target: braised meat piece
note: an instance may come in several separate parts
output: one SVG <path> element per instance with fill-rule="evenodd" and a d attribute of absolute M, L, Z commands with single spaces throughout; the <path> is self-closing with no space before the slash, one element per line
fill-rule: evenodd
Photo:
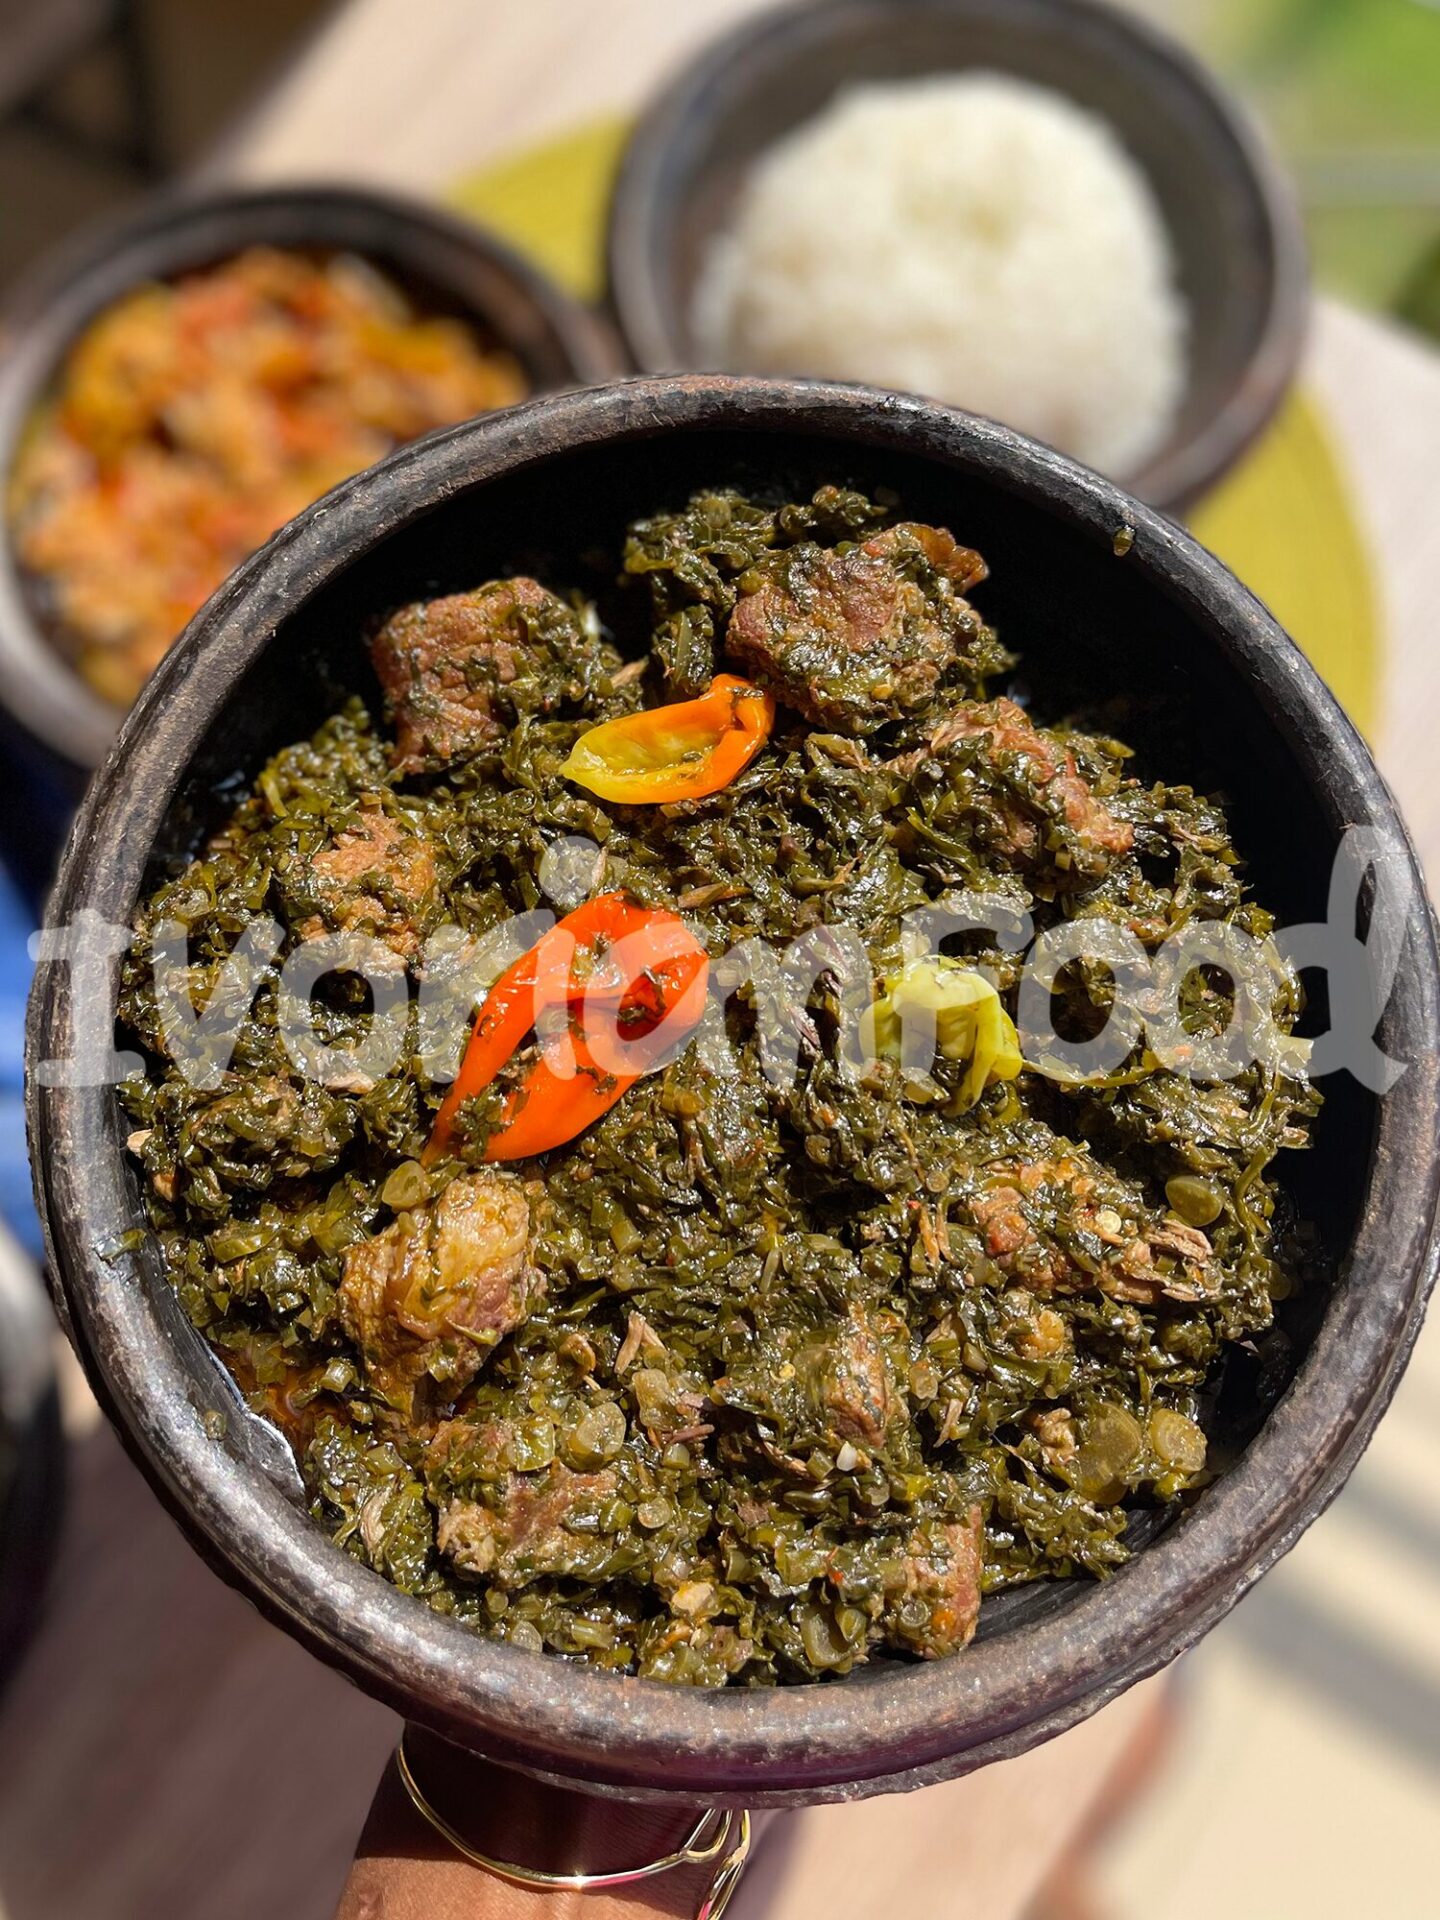
<path fill-rule="evenodd" d="M 1074 1463 L 1079 1450 L 1079 1439 L 1076 1419 L 1072 1411 L 1065 1407 L 1051 1407 L 1034 1412 L 1027 1417 L 1026 1423 L 1038 1442 L 1042 1463 L 1048 1472 L 1060 1474 Z"/>
<path fill-rule="evenodd" d="M 960 743 L 976 742 L 979 750 L 951 761 L 952 777 L 974 788 L 975 818 L 994 822 L 987 835 L 989 850 L 1027 870 L 1042 865 L 1051 826 L 1063 828 L 1081 874 L 1094 878 L 1133 847 L 1134 831 L 1129 822 L 1117 819 L 1080 774 L 1074 756 L 1061 744 L 1043 735 L 1015 701 L 1004 698 L 981 704 L 967 704 L 943 722 L 932 737 L 927 754 L 942 758 Z"/>
<path fill-rule="evenodd" d="M 1008 1276 L 1039 1295 L 1100 1291 L 1122 1300 L 1150 1306 L 1162 1298 L 1186 1302 L 1202 1301 L 1214 1292 L 1211 1243 L 1203 1233 L 1171 1215 L 1158 1215 L 1135 1189 L 1125 1187 L 1079 1150 L 1059 1150 L 1049 1158 L 991 1164 L 984 1182 L 963 1203 L 989 1255 Z"/>
<path fill-rule="evenodd" d="M 539 1475 L 508 1474 L 494 1490 L 495 1506 L 477 1500 L 451 1499 L 441 1511 L 437 1532 L 437 1546 L 460 1570 L 475 1575 L 488 1575 L 500 1586 L 522 1586 L 537 1576 L 597 1578 L 597 1522 L 602 1511 L 615 1497 L 619 1479 L 614 1469 L 578 1473 L 556 1462 Z"/>
<path fill-rule="evenodd" d="M 905 1546 L 903 1583 L 887 1596 L 886 1623 L 888 1635 L 924 1658 L 940 1658 L 960 1650 L 972 1639 L 979 1618 L 983 1564 L 983 1529 L 981 1509 L 974 1505 L 964 1521 L 930 1522 L 916 1528 Z"/>
<path fill-rule="evenodd" d="M 899 560 L 918 551 L 936 572 L 957 594 L 967 592 L 988 578 L 988 569 L 982 557 L 974 550 L 960 546 L 948 530 L 912 522 L 904 522 L 875 534 L 865 542 L 865 550 L 878 556 Z"/>
<path fill-rule="evenodd" d="M 437 1412 L 475 1378 L 489 1350 L 524 1320 L 542 1291 L 542 1280 L 529 1261 L 530 1206 L 522 1183 L 512 1174 L 489 1171 L 455 1177 L 437 1201 L 401 1215 L 390 1227 L 347 1252 L 339 1307 L 344 1328 L 359 1349 L 369 1384 L 404 1416 Z"/>
<path fill-rule="evenodd" d="M 946 671 L 985 630 L 962 594 L 985 577 L 984 561 L 942 529 L 907 523 L 889 529 L 841 552 L 806 542 L 762 558 L 754 568 L 755 585 L 743 593 L 730 618 L 725 650 L 752 676 L 817 725 L 854 735 L 924 705 Z"/>
<path fill-rule="evenodd" d="M 154 1189 L 168 1204 L 182 1192 L 188 1206 L 211 1217 L 224 1217 L 232 1207 L 236 1192 L 264 1193 L 278 1183 L 333 1169 L 350 1143 L 356 1126 L 352 1108 L 334 1091 L 309 1080 L 301 1084 L 276 1073 L 250 1079 L 232 1069 L 214 1094 L 201 1094 L 172 1136 L 165 1127 L 131 1136 L 135 1148 L 168 1149 L 153 1176 Z"/>
<path fill-rule="evenodd" d="M 601 651 L 571 609 L 532 578 L 519 576 L 489 583 L 471 591 L 415 603 L 393 613 L 373 639 L 370 652 L 396 733 L 391 764 L 404 775 L 437 771 L 501 741 L 520 708 L 548 713 L 579 692 L 587 653 L 597 660 Z"/>
<path fill-rule="evenodd" d="M 852 1307 L 847 1319 L 837 1328 L 834 1337 L 810 1356 L 817 1400 L 837 1439 L 871 1449 L 882 1446 L 896 1403 L 886 1354 L 872 1317 L 859 1307 Z"/>
<path fill-rule="evenodd" d="M 366 805 L 353 822 L 310 862 L 310 877 L 321 911 L 296 929 L 302 939 L 314 939 L 329 930 L 343 933 L 358 932 L 378 939 L 404 960 L 416 958 L 437 904 L 437 870 L 434 846 L 422 836 L 411 832 L 376 805 Z"/>

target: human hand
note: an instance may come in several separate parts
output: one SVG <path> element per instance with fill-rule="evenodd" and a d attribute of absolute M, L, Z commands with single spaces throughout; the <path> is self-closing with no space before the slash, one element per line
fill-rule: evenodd
<path fill-rule="evenodd" d="M 395 1756 L 377 1790 L 335 1920 L 694 1920 L 714 1880 L 718 1861 L 681 1867 L 608 1891 L 520 1888 L 468 1861 L 416 1807 Z M 605 1874 L 641 1866 L 680 1849 L 705 1810 L 649 1806 L 597 1797 L 551 1786 L 473 1756 L 430 1735 L 411 1729 L 405 1747 L 414 1778 L 429 1806 L 473 1848 L 495 1858 L 552 1874 Z M 736 1838 L 731 1833 L 723 1852 L 729 1854 Z"/>

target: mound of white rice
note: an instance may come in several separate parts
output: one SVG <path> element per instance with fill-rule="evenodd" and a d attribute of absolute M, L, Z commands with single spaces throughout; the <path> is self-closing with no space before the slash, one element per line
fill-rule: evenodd
<path fill-rule="evenodd" d="M 1167 233 L 1148 181 L 1105 123 L 1049 90 L 997 74 L 975 73 L 856 88 L 770 151 L 749 179 L 732 228 L 713 244 L 697 290 L 694 328 L 707 364 L 727 369 L 853 379 L 943 399 L 1002 420 L 1119 477 L 1134 473 L 1165 438 L 1185 383 L 1185 310 L 1175 285 Z"/>

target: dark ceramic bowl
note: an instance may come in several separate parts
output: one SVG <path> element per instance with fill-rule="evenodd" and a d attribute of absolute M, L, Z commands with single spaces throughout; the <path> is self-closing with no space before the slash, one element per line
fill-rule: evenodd
<path fill-rule="evenodd" d="M 728 222 L 747 170 L 772 144 L 821 111 L 845 86 L 963 70 L 998 70 L 1052 88 L 1109 122 L 1150 181 L 1169 230 L 1191 326 L 1189 378 L 1182 408 L 1167 442 L 1140 472 L 1118 476 L 1138 496 L 1172 513 L 1198 498 L 1227 471 L 1270 419 L 1294 375 L 1306 327 L 1307 273 L 1300 217 L 1289 188 L 1238 105 L 1191 55 L 1131 13 L 1082 0 L 827 0 L 752 19 L 713 46 L 667 86 L 640 120 L 626 151 L 611 205 L 608 258 L 611 304 L 636 366 L 653 373 L 701 364 L 689 322 L 694 290 L 707 245 Z"/>
<path fill-rule="evenodd" d="M 144 1215 L 114 1091 L 39 1085 L 35 1063 L 65 1051 L 72 1002 L 64 969 L 41 970 L 28 1025 L 30 1140 L 60 1306 L 92 1380 L 157 1489 L 214 1565 L 310 1647 L 412 1719 L 511 1764 L 624 1794 L 763 1805 L 854 1796 L 936 1780 L 1015 1753 L 1070 1725 L 1193 1642 L 1287 1549 L 1341 1487 L 1387 1404 L 1418 1328 L 1435 1267 L 1440 1081 L 1436 945 L 1414 864 L 1415 903 L 1380 1039 L 1409 1068 L 1383 1100 L 1338 1077 L 1309 1154 L 1290 1156 L 1295 1198 L 1341 1259 L 1335 1293 L 1291 1322 L 1298 1370 L 1269 1415 L 1242 1355 L 1221 1396 L 1219 1440 L 1237 1463 L 1109 1582 L 1038 1586 L 985 1602 L 979 1639 L 963 1655 L 924 1666 L 885 1658 L 837 1683 L 709 1694 L 608 1675 L 478 1637 L 406 1596 L 335 1548 L 305 1514 L 291 1460 L 273 1431 L 248 1416 L 223 1369 L 184 1319 L 152 1247 L 114 1251 Z M 793 496 L 829 479 L 896 488 L 911 513 L 949 525 L 991 561 L 983 608 L 1016 648 L 1043 715 L 1123 689 L 1140 770 L 1225 791 L 1257 892 L 1288 922 L 1324 918 L 1332 853 L 1347 823 L 1402 830 L 1367 750 L 1301 654 L 1224 567 L 1173 525 L 1084 470 L 1006 430 L 921 401 L 854 388 L 694 376 L 636 381 L 528 404 L 430 437 L 344 485 L 281 532 L 200 613 L 141 698 L 77 818 L 50 913 L 67 924 L 84 910 L 127 925 L 146 891 L 187 856 L 220 810 L 216 789 L 319 722 L 349 691 L 374 692 L 361 631 L 377 610 L 520 567 L 593 590 L 622 643 L 643 644 L 643 614 L 590 552 L 614 553 L 628 519 L 724 481 L 778 484 Z M 1117 558 L 1113 535 L 1128 523 L 1134 547 Z"/>
<path fill-rule="evenodd" d="M 483 229 L 428 206 L 366 190 L 308 186 L 158 197 L 140 212 L 98 224 L 61 248 L 12 290 L 0 308 L 0 500 L 21 434 L 36 405 L 51 387 L 68 350 L 94 317 L 137 285 L 214 264 L 253 244 L 354 252 L 379 266 L 428 312 L 456 315 L 475 323 L 483 337 L 514 352 L 538 392 L 599 381 L 620 371 L 616 347 L 604 325 Z M 52 754 L 87 773 L 101 760 L 119 725 L 120 713 L 88 688 L 47 631 L 34 593 L 15 562 L 6 530 L 0 529 L 0 705 Z"/>

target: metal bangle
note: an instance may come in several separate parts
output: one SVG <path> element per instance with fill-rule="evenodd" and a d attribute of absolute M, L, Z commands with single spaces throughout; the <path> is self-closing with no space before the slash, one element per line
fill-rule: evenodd
<path fill-rule="evenodd" d="M 677 1868 L 717 1863 L 710 1885 L 695 1920 L 720 1920 L 747 1865 L 751 1843 L 750 1813 L 713 1808 L 704 1810 L 677 1850 L 640 1867 L 593 1874 L 583 1872 L 556 1874 L 495 1859 L 469 1844 L 431 1803 L 414 1777 L 402 1735 L 397 1752 L 397 1765 L 402 1783 L 418 1814 L 468 1863 L 512 1885 L 528 1890 L 592 1892 L 626 1886 Z"/>

